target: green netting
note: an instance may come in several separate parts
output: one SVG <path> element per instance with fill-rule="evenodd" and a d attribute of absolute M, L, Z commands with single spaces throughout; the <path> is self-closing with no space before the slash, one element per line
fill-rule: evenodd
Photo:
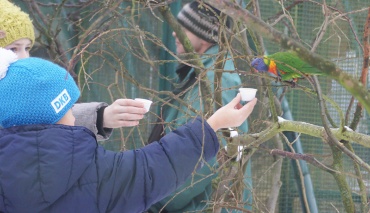
<path fill-rule="evenodd" d="M 102 101 L 110 103 L 119 98 L 134 98 L 138 97 L 152 99 L 169 86 L 174 74 L 175 61 L 171 55 L 174 50 L 174 41 L 170 36 L 172 32 L 156 8 L 149 9 L 132 1 L 123 3 L 108 16 L 105 2 L 96 2 L 79 12 L 79 19 L 70 19 L 72 8 L 67 8 L 58 20 L 67 25 L 62 27 L 65 33 L 57 35 L 64 41 L 69 58 L 75 44 L 82 39 L 82 29 L 86 30 L 101 16 L 105 18 L 95 30 L 88 35 L 88 39 L 82 44 L 87 46 L 78 58 L 78 65 L 76 69 L 83 94 L 81 101 Z M 362 51 L 360 47 L 364 25 L 367 15 L 368 0 L 316 1 L 285 1 L 263 0 L 258 2 L 262 18 L 277 29 L 300 41 L 309 48 L 313 47 L 313 43 L 324 23 L 323 5 L 325 1 L 329 11 L 328 15 L 330 22 L 321 42 L 317 47 L 316 52 L 335 62 L 339 67 L 359 79 L 362 66 Z M 252 157 L 254 205 L 255 212 L 266 212 L 266 200 L 270 193 L 275 170 L 276 157 L 262 150 L 257 150 Z M 284 159 L 282 163 L 281 188 L 275 212 L 308 212 L 302 205 L 303 195 L 300 191 L 307 191 L 302 185 L 300 177 L 290 159 Z M 326 172 L 308 164 L 308 169 L 313 187 L 315 204 L 318 212 L 344 212 L 342 201 L 334 178 Z M 110 139 L 102 143 L 107 149 L 116 150 L 133 149 L 143 146 L 157 117 L 159 107 L 158 102 L 154 102 L 150 111 L 138 127 L 116 129 Z M 322 126 L 317 98 L 300 90 L 289 88 L 285 94 L 293 119 Z M 312 155 L 324 164 L 330 165 L 332 160 L 331 151 L 328 145 L 319 139 L 301 134 L 299 138 L 304 153 Z M 318 77 L 324 94 L 333 99 L 345 114 L 352 96 L 334 81 L 324 77 Z M 255 57 L 246 55 L 243 50 L 235 51 L 239 70 L 249 75 L 243 76 L 244 84 L 253 87 L 261 86 L 256 76 L 250 75 L 247 58 Z M 357 208 L 359 209 L 358 185 L 355 178 L 351 159 L 345 157 L 345 169 Z M 370 164 L 369 149 L 354 144 L 355 152 L 366 162 Z M 358 128 L 359 133 L 369 134 L 369 116 L 365 114 Z M 338 127 L 340 114 L 333 105 L 327 104 L 328 110 L 333 121 Z M 267 55 L 282 50 L 275 44 L 266 40 L 264 42 Z M 365 171 L 362 176 L 370 192 L 369 174 Z M 178 1 L 172 4 L 175 13 L 184 1 Z M 276 143 L 269 141 L 264 144 L 267 148 L 276 148 Z M 299 80 L 299 84 L 311 88 L 310 84 L 305 80 Z M 348 113 L 351 122 L 355 106 Z M 51 5 L 46 5 L 44 11 L 50 11 Z M 251 126 L 251 132 L 256 132 L 255 126 Z M 243 5 L 251 6 L 245 0 Z M 259 99 L 263 98 L 261 93 Z M 284 6 L 287 10 L 283 11 Z"/>
<path fill-rule="evenodd" d="M 367 9 L 369 5 L 367 1 L 326 1 L 329 7 L 338 9 L 338 14 L 331 10 L 330 16 L 331 20 L 342 11 L 363 11 L 350 14 L 341 19 L 335 19 L 328 29 L 316 52 L 335 62 L 340 68 L 359 79 L 362 68 L 362 53 L 356 40 L 362 40 L 364 24 L 367 16 Z M 286 17 L 275 26 L 283 32 L 293 32 L 295 28 L 299 36 L 292 33 L 291 36 L 295 36 L 310 48 L 319 31 L 323 24 L 324 16 L 321 2 L 303 2 L 291 8 L 288 12 L 294 20 L 294 27 Z M 309 164 L 309 169 L 314 189 L 318 212 L 344 212 L 341 196 L 333 176 Z M 285 94 L 295 120 L 302 121 L 322 126 L 317 98 L 298 90 L 290 90 Z M 297 191 L 297 182 L 294 177 L 291 167 L 291 161 L 285 159 L 282 174 L 282 184 L 279 207 L 275 212 L 308 212 L 301 205 Z M 319 79 L 323 92 L 337 103 L 345 115 L 352 96 L 336 82 L 321 76 Z M 301 134 L 300 138 L 304 152 L 313 155 L 323 163 L 330 165 L 332 160 L 330 148 L 322 140 Z M 272 24 L 282 15 L 282 5 L 275 1 L 259 1 L 263 19 Z M 353 196 L 358 212 L 360 199 L 358 195 L 359 189 L 355 178 L 352 160 L 346 157 L 344 171 L 348 172 L 347 179 L 353 192 Z M 264 154 L 254 155 L 254 162 L 258 161 L 258 164 L 254 163 L 254 174 L 262 168 L 268 168 L 272 161 L 264 161 L 270 158 Z M 368 149 L 358 145 L 354 145 L 355 153 L 369 164 Z M 361 133 L 369 134 L 369 121 L 367 113 L 358 128 Z M 256 194 L 260 196 L 261 200 L 269 195 L 268 185 L 255 188 Z M 328 105 L 328 110 L 335 123 L 339 125 L 339 114 L 334 106 Z M 266 48 L 269 54 L 280 50 L 276 45 L 270 42 L 265 42 Z M 349 113 L 349 121 L 351 121 L 356 103 Z M 363 175 L 366 184 L 370 174 L 365 171 Z M 284 1 L 284 6 L 290 6 L 294 1 Z M 309 86 L 308 82 L 299 82 L 299 84 Z M 260 178 L 257 174 L 255 183 Z M 369 190 L 370 185 L 366 185 Z M 348 21 L 351 21 L 352 27 Z"/>

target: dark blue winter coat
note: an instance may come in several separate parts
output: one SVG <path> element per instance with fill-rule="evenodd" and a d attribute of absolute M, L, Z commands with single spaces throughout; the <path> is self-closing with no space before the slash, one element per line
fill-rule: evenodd
<path fill-rule="evenodd" d="M 159 141 L 140 149 L 122 152 L 114 152 L 105 150 L 97 144 L 95 137 L 92 132 L 83 127 L 58 125 L 38 125 L 15 127 L 0 130 L 0 212 L 60 212 L 67 213 L 76 212 L 80 213 L 109 212 L 132 213 L 143 212 L 154 203 L 167 196 L 185 181 L 197 165 L 202 165 L 199 160 L 201 156 L 207 161 L 216 155 L 219 147 L 219 143 L 215 133 L 205 121 L 198 118 L 196 120 L 181 127 L 164 137 Z M 204 149 L 202 154 L 202 144 L 204 144 Z"/>

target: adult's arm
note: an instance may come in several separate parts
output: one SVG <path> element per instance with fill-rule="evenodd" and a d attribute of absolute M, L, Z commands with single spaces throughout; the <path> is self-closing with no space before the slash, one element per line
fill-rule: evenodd
<path fill-rule="evenodd" d="M 104 109 L 109 105 L 103 102 L 90 102 L 88 103 L 78 103 L 73 106 L 72 111 L 76 119 L 75 124 L 77 126 L 83 126 L 87 128 L 93 132 L 96 136 L 98 140 L 102 141 L 107 139 L 111 136 L 113 129 L 111 128 L 104 128 L 103 125 L 103 117 Z"/>

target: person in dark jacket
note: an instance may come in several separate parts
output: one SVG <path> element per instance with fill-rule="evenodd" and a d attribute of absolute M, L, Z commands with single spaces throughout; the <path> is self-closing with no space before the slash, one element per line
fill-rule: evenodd
<path fill-rule="evenodd" d="M 215 133 L 218 129 L 239 126 L 252 113 L 256 99 L 243 106 L 240 103 L 240 93 L 229 103 L 217 111 L 206 120 L 199 117 L 169 133 L 160 140 L 140 149 L 121 152 L 108 151 L 99 146 L 93 132 L 83 126 L 74 126 L 75 119 L 70 109 L 80 96 L 80 92 L 73 79 L 65 69 L 51 62 L 37 58 L 16 59 L 16 55 L 11 51 L 0 48 L 0 122 L 0 158 L 0 212 L 69 212 L 89 212 L 110 212 L 139 213 L 148 209 L 151 205 L 167 196 L 179 186 L 197 169 L 202 167 L 204 163 L 215 156 L 219 148 L 219 143 Z"/>

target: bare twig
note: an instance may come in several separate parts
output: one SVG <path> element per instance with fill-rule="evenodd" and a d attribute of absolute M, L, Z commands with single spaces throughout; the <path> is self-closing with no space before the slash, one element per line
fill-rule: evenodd
<path fill-rule="evenodd" d="M 360 101 L 368 112 L 370 113 L 370 95 L 366 88 L 352 77 L 329 61 L 318 55 L 311 53 L 306 47 L 271 27 L 260 19 L 253 15 L 248 11 L 235 4 L 228 0 L 205 0 L 225 13 L 237 20 L 243 21 L 250 29 L 257 32 L 266 38 L 278 44 L 285 49 L 289 49 L 297 52 L 301 59 L 313 66 L 321 70 L 326 75 L 335 80 Z"/>

